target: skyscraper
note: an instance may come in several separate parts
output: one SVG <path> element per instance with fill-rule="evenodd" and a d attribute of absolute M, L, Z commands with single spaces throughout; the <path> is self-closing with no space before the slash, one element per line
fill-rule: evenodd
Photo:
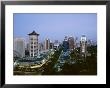
<path fill-rule="evenodd" d="M 63 51 L 66 52 L 69 48 L 69 44 L 67 36 L 65 36 L 63 43 Z"/>
<path fill-rule="evenodd" d="M 69 48 L 70 50 L 74 50 L 74 39 L 71 35 L 68 39 L 69 44 Z"/>
<path fill-rule="evenodd" d="M 33 32 L 28 34 L 29 36 L 29 53 L 31 57 L 37 56 L 38 52 L 38 38 L 39 34 L 34 31 Z"/>
<path fill-rule="evenodd" d="M 27 43 L 25 49 L 25 56 L 29 56 L 29 43 Z"/>
<path fill-rule="evenodd" d="M 23 38 L 15 38 L 14 41 L 14 51 L 18 53 L 20 53 L 18 54 L 22 57 L 25 57 L 25 42 Z"/>
<path fill-rule="evenodd" d="M 44 47 L 43 43 L 39 43 L 39 52 L 44 50 Z"/>
<path fill-rule="evenodd" d="M 50 49 L 53 49 L 54 45 L 52 41 L 50 41 Z"/>
<path fill-rule="evenodd" d="M 87 51 L 87 39 L 85 35 L 82 35 L 80 42 L 80 53 L 82 57 L 86 57 Z"/>
<path fill-rule="evenodd" d="M 50 48 L 50 41 L 47 37 L 45 40 L 45 50 L 51 49 Z"/>

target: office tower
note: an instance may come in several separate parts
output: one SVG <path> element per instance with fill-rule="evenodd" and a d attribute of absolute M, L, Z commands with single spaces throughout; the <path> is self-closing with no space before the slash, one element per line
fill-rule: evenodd
<path fill-rule="evenodd" d="M 18 52 L 19 57 L 25 57 L 25 42 L 23 38 L 15 38 L 14 41 L 14 50 L 17 54 Z"/>
<path fill-rule="evenodd" d="M 69 48 L 69 44 L 67 36 L 65 36 L 63 43 L 63 51 L 66 52 Z"/>
<path fill-rule="evenodd" d="M 37 56 L 38 52 L 38 38 L 39 34 L 34 31 L 33 32 L 28 34 L 29 36 L 29 51 L 30 57 L 32 57 Z"/>
<path fill-rule="evenodd" d="M 74 50 L 74 39 L 71 35 L 68 39 L 69 44 L 69 48 L 70 50 Z"/>
<path fill-rule="evenodd" d="M 86 57 L 87 51 L 87 39 L 85 35 L 82 35 L 80 42 L 80 53 L 82 57 Z"/>
<path fill-rule="evenodd" d="M 51 49 L 50 48 L 50 40 L 47 38 L 46 37 L 45 44 L 45 50 Z"/>

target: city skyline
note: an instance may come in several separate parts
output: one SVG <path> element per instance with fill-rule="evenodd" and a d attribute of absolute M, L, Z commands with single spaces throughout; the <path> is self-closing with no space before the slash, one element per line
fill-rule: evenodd
<path fill-rule="evenodd" d="M 41 42 L 42 42 L 47 38 L 48 38 L 54 42 L 54 40 L 56 40 L 63 41 L 63 40 L 65 36 L 69 36 L 78 37 L 78 40 L 80 40 L 80 38 L 82 35 L 86 35 L 87 38 L 92 40 L 96 42 L 97 40 L 97 15 L 94 13 L 90 14 L 92 13 L 85 13 L 73 14 L 75 13 L 61 14 L 58 13 L 52 14 L 45 13 L 41 14 L 43 13 L 39 14 L 41 13 L 35 14 L 29 14 L 31 13 L 27 14 L 28 13 L 24 14 L 14 14 L 14 38 L 17 37 L 22 37 L 26 39 L 28 38 L 28 36 L 27 34 L 32 32 L 34 29 L 39 35 L 40 33 L 39 40 Z M 22 18 L 22 22 L 21 20 Z"/>

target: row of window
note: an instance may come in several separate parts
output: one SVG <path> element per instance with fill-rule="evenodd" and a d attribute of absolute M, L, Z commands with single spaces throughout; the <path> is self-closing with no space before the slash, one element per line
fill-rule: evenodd
<path fill-rule="evenodd" d="M 38 41 L 38 39 L 30 39 L 30 41 Z"/>
<path fill-rule="evenodd" d="M 36 53 L 34 53 L 34 56 L 38 54 Z M 31 56 L 33 56 L 33 53 L 31 53 Z"/>
<path fill-rule="evenodd" d="M 37 52 L 39 50 L 37 49 L 35 50 L 31 50 L 31 52 Z"/>
<path fill-rule="evenodd" d="M 30 40 L 38 40 L 38 38 L 30 38 Z"/>
<path fill-rule="evenodd" d="M 38 44 L 38 42 L 33 42 L 35 43 L 31 42 L 31 44 Z"/>
<path fill-rule="evenodd" d="M 31 50 L 33 48 L 37 48 L 39 46 L 31 46 Z"/>

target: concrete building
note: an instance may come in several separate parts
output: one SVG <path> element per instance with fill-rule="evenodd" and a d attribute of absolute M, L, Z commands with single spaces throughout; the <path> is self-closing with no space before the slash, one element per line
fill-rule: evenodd
<path fill-rule="evenodd" d="M 52 41 L 50 41 L 50 49 L 53 49 L 54 47 L 54 45 Z"/>
<path fill-rule="evenodd" d="M 29 50 L 29 43 L 27 43 L 26 46 L 26 50 L 30 51 Z"/>
<path fill-rule="evenodd" d="M 67 51 L 69 48 L 69 44 L 67 36 L 64 38 L 63 45 L 63 51 L 66 52 L 67 52 Z"/>
<path fill-rule="evenodd" d="M 86 57 L 87 51 L 87 39 L 85 35 L 82 35 L 80 42 L 80 53 L 82 57 Z"/>
<path fill-rule="evenodd" d="M 45 50 L 51 49 L 50 48 L 50 40 L 47 38 L 46 37 L 45 44 Z"/>
<path fill-rule="evenodd" d="M 29 56 L 29 43 L 27 43 L 25 49 L 25 55 L 26 57 Z"/>
<path fill-rule="evenodd" d="M 43 43 L 39 43 L 39 52 L 40 52 L 44 50 L 44 46 Z"/>
<path fill-rule="evenodd" d="M 75 46 L 74 41 L 74 39 L 71 35 L 68 39 L 69 44 L 69 48 L 70 50 L 74 50 L 74 44 Z"/>
<path fill-rule="evenodd" d="M 15 38 L 14 41 L 14 51 L 18 53 L 20 57 L 25 57 L 25 40 L 22 38 Z"/>
<path fill-rule="evenodd" d="M 34 31 L 33 32 L 28 34 L 29 36 L 29 51 L 30 57 L 32 57 L 37 56 L 38 52 L 38 38 L 39 34 Z"/>

